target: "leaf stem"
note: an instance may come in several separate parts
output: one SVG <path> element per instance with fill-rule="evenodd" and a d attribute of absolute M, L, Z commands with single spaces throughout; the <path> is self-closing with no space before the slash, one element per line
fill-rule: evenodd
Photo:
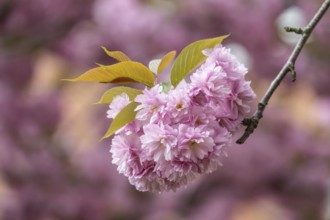
<path fill-rule="evenodd" d="M 258 105 L 258 109 L 251 118 L 244 119 L 243 124 L 246 128 L 244 134 L 235 142 L 239 144 L 243 144 L 258 126 L 259 120 L 263 117 L 263 113 L 269 101 L 273 94 L 289 71 L 290 73 L 291 71 L 292 81 L 295 81 L 296 77 L 295 67 L 295 63 L 300 53 L 314 29 L 325 13 L 330 6 L 330 0 L 325 0 L 319 9 L 311 20 L 305 28 L 299 28 L 285 27 L 286 32 L 293 32 L 302 36 L 297 43 L 295 47 L 287 61 L 273 81 L 271 83 L 269 87 L 260 101 Z"/>

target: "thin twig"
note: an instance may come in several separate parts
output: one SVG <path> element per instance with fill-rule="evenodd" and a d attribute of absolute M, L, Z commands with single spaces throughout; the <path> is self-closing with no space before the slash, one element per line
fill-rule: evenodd
<path fill-rule="evenodd" d="M 258 109 L 257 110 L 252 117 L 244 119 L 242 123 L 247 128 L 241 138 L 238 139 L 236 143 L 243 144 L 246 140 L 253 132 L 258 125 L 259 121 L 263 116 L 263 113 L 270 99 L 274 92 L 280 84 L 289 71 L 291 72 L 292 80 L 295 81 L 296 77 L 295 67 L 295 63 L 302 49 L 306 43 L 316 25 L 321 19 L 329 7 L 330 5 L 330 0 L 325 0 L 319 9 L 309 23 L 305 28 L 299 28 L 285 27 L 286 32 L 293 32 L 301 35 L 301 37 L 287 61 L 280 71 L 276 77 L 271 83 L 268 89 L 260 101 L 258 105 Z"/>

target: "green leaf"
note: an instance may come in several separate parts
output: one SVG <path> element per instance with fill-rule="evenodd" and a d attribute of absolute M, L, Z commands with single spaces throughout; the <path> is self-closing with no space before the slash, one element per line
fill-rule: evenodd
<path fill-rule="evenodd" d="M 124 61 L 119 63 L 108 66 L 103 66 L 92 69 L 83 74 L 76 78 L 72 79 L 65 79 L 68 81 L 74 81 L 72 82 L 81 81 L 97 82 L 106 83 L 117 83 L 138 82 L 151 87 L 154 85 L 154 76 L 152 72 L 148 68 L 142 64 L 138 62 L 128 61 Z"/>
<path fill-rule="evenodd" d="M 162 82 L 161 84 L 162 88 L 162 92 L 164 92 L 166 94 L 170 91 L 172 84 L 169 82 Z"/>
<path fill-rule="evenodd" d="M 121 93 L 126 93 L 131 101 L 138 95 L 143 93 L 141 92 L 143 91 L 136 89 L 132 88 L 123 86 L 117 86 L 119 87 L 114 87 L 105 92 L 98 103 L 96 104 L 102 104 L 111 103 L 113 99 L 117 96 L 123 94 Z"/>
<path fill-rule="evenodd" d="M 108 50 L 104 47 L 102 47 L 102 48 L 108 56 L 109 56 L 121 62 L 126 61 L 130 61 L 131 59 L 124 53 L 120 51 L 110 51 Z"/>
<path fill-rule="evenodd" d="M 121 110 L 118 114 L 113 120 L 109 128 L 106 133 L 102 138 L 101 140 L 102 140 L 109 137 L 113 134 L 118 130 L 134 120 L 135 120 L 136 114 L 135 108 L 140 104 L 136 102 L 131 102 Z"/>
<path fill-rule="evenodd" d="M 168 53 L 165 56 L 160 59 L 155 59 L 150 61 L 149 64 L 149 68 L 152 72 L 156 74 L 160 74 L 172 61 L 174 58 L 176 54 L 176 51 L 172 51 Z"/>
<path fill-rule="evenodd" d="M 196 68 L 203 62 L 204 62 L 206 58 L 207 57 L 202 54 L 202 50 L 206 49 L 207 48 L 212 48 L 218 44 L 220 44 L 223 40 L 229 36 L 230 35 L 224 35 L 226 36 L 221 36 L 216 38 L 206 39 L 194 42 L 185 47 L 178 56 L 173 65 L 170 76 L 171 82 L 173 86 L 177 86 L 180 82 L 188 74 Z"/>

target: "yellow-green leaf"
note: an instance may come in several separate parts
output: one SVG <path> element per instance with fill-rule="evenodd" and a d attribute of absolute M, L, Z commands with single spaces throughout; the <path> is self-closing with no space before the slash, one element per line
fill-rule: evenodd
<path fill-rule="evenodd" d="M 118 114 L 113 120 L 108 130 L 101 140 L 109 137 L 113 134 L 118 130 L 134 120 L 137 112 L 136 113 L 135 108 L 140 104 L 136 102 L 131 102 L 121 110 Z"/>
<path fill-rule="evenodd" d="M 104 47 L 102 47 L 102 48 L 108 56 L 109 56 L 121 62 L 126 61 L 130 61 L 131 59 L 124 53 L 120 51 L 110 51 L 108 50 Z"/>
<path fill-rule="evenodd" d="M 87 81 L 91 82 L 112 83 L 136 82 L 138 82 L 151 87 L 154 85 L 154 76 L 152 72 L 148 68 L 142 64 L 138 62 L 128 61 L 124 61 L 119 63 L 108 66 L 103 66 L 92 69 L 83 74 L 76 78 L 72 79 L 68 79 L 68 81 Z"/>
<path fill-rule="evenodd" d="M 117 86 L 119 87 L 114 87 L 105 92 L 98 103 L 96 104 L 102 104 L 111 103 L 114 98 L 115 97 L 122 94 L 122 93 L 126 93 L 131 101 L 138 95 L 143 93 L 141 92 L 143 91 L 136 89 L 132 88 L 123 86 Z"/>
<path fill-rule="evenodd" d="M 172 61 L 175 57 L 176 55 L 176 51 L 172 51 L 168 53 L 162 58 L 157 70 L 157 74 L 161 73 Z"/>
<path fill-rule="evenodd" d="M 206 39 L 194 42 L 185 47 L 178 56 L 174 63 L 172 68 L 170 77 L 172 85 L 175 86 L 179 84 L 181 80 L 185 78 L 185 76 L 195 69 L 197 67 L 203 62 L 204 62 L 206 58 L 207 57 L 202 54 L 202 50 L 206 49 L 207 48 L 212 48 L 218 44 L 220 44 L 223 40 L 229 36 L 230 35 L 224 35 L 226 36 L 221 36 L 216 38 Z"/>

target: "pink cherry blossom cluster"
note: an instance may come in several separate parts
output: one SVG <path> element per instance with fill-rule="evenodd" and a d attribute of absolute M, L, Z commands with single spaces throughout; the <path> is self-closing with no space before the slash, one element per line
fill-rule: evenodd
<path fill-rule="evenodd" d="M 172 87 L 168 89 L 161 83 L 151 88 L 146 88 L 141 95 L 137 96 L 134 101 L 138 103 L 136 119 L 121 129 L 117 131 L 112 141 L 111 150 L 113 161 L 118 167 L 118 171 L 128 177 L 131 184 L 141 191 L 159 192 L 173 190 L 185 185 L 201 174 L 214 172 L 221 163 L 220 158 L 226 154 L 225 149 L 231 141 L 233 133 L 238 127 L 244 117 L 250 110 L 247 103 L 256 97 L 250 86 L 250 82 L 246 81 L 244 77 L 247 72 L 246 68 L 231 54 L 229 49 L 219 45 L 212 49 L 203 50 L 208 59 L 191 75 L 189 81 L 182 80 L 176 88 Z M 114 98 L 109 107 L 108 118 L 114 118 L 123 107 L 130 103 L 128 96 L 124 93 Z"/>

